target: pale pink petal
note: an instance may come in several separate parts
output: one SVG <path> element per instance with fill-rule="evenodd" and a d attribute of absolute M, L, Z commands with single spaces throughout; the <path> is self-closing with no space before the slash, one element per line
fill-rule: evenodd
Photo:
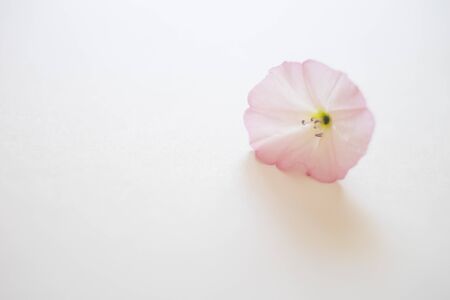
<path fill-rule="evenodd" d="M 300 172 L 307 171 L 309 167 L 310 158 L 314 150 L 317 146 L 318 140 L 310 130 L 304 130 L 301 135 L 298 136 L 297 140 L 292 143 L 282 157 L 280 157 L 276 164 L 279 169 L 285 171 L 295 171 Z"/>
<path fill-rule="evenodd" d="M 248 101 L 250 106 L 257 110 L 268 111 L 284 111 L 288 110 L 314 112 L 314 104 L 311 100 L 310 95 L 303 79 L 302 63 L 295 63 L 285 62 L 279 66 L 272 68 L 267 76 L 256 86 L 249 92 Z"/>
<path fill-rule="evenodd" d="M 256 157 L 263 162 L 267 164 L 274 164 L 283 159 L 287 152 L 291 150 L 291 145 L 295 144 L 302 136 L 302 131 L 298 129 L 295 129 L 288 132 L 285 132 L 282 134 L 271 136 L 270 138 L 251 144 L 255 151 Z"/>
<path fill-rule="evenodd" d="M 292 127 L 295 127 L 296 123 L 291 121 L 291 117 L 283 118 L 281 113 L 280 116 L 268 116 L 256 111 L 252 108 L 248 108 L 244 115 L 244 121 L 247 127 L 250 141 L 250 143 L 254 143 L 267 138 L 281 133 L 288 130 Z"/>
<path fill-rule="evenodd" d="M 342 75 L 342 73 L 338 71 L 334 70 L 323 64 L 319 62 L 312 60 L 308 60 L 303 63 L 303 65 L 305 82 L 312 99 L 316 104 L 316 108 L 326 108 L 328 100 L 335 87 L 339 80 Z"/>
<path fill-rule="evenodd" d="M 362 109 L 366 108 L 366 102 L 362 94 L 356 85 L 352 82 L 350 80 L 347 75 L 342 73 L 332 91 L 330 95 L 326 101 L 326 109 L 330 112 L 344 110 L 349 110 Z"/>
<path fill-rule="evenodd" d="M 307 174 L 312 177 L 322 182 L 333 182 L 344 177 L 345 174 L 342 174 L 342 170 L 339 166 L 338 157 L 336 157 L 333 136 L 332 132 L 327 132 L 320 140 L 317 146 L 312 153 L 311 158 L 310 156 L 309 166 Z"/>
<path fill-rule="evenodd" d="M 353 167 L 366 152 L 374 130 L 375 122 L 372 113 L 367 109 L 363 109 L 359 110 L 355 110 L 353 115 L 347 115 L 347 117 L 340 116 L 335 118 L 333 134 L 335 142 L 335 146 L 336 156 L 339 158 L 340 166 L 347 170 Z"/>

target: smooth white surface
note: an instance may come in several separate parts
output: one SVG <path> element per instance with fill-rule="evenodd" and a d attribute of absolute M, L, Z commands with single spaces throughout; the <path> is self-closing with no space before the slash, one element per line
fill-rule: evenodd
<path fill-rule="evenodd" d="M 449 5 L 447 1 L 222 1 L 25 1 L 1 0 L 0 5 L 0 299 L 409 299 L 450 299 L 450 251 L 450 36 Z M 273 167 L 261 165 L 252 156 L 242 120 L 248 90 L 264 77 L 269 68 L 286 60 L 304 60 L 311 57 L 346 72 L 364 91 L 378 124 L 368 153 L 343 182 L 328 185 L 285 175 Z"/>

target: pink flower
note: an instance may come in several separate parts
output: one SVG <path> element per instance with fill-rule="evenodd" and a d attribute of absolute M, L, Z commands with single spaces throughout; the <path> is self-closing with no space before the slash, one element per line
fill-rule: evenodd
<path fill-rule="evenodd" d="M 365 99 L 356 85 L 350 81 L 347 75 L 316 61 L 308 60 L 302 63 L 294 62 L 285 62 L 279 66 L 272 68 L 266 78 L 253 88 L 248 95 L 249 108 L 245 111 L 244 120 L 249 135 L 250 143 L 254 150 L 257 158 L 265 164 L 274 164 L 283 171 L 301 171 L 322 182 L 332 182 L 345 177 L 349 169 L 353 167 L 365 153 L 374 128 L 374 119 L 372 113 L 367 108 Z"/>

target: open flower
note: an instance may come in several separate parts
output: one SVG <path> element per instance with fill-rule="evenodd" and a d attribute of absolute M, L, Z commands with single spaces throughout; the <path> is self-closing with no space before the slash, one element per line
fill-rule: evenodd
<path fill-rule="evenodd" d="M 248 95 L 249 108 L 245 112 L 244 121 L 249 134 L 250 143 L 253 148 L 258 159 L 267 164 L 274 164 L 283 171 L 301 171 L 322 182 L 332 182 L 345 177 L 349 169 L 353 167 L 365 153 L 374 128 L 374 119 L 367 107 L 364 97 L 356 85 L 350 81 L 347 75 L 316 61 L 308 60 L 302 63 L 296 62 L 285 62 L 279 66 L 272 68 L 266 78 L 253 88 Z"/>

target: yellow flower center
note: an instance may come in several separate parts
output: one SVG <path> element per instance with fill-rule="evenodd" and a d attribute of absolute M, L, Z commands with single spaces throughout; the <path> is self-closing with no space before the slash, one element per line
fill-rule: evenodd
<path fill-rule="evenodd" d="M 321 128 L 327 128 L 331 127 L 332 120 L 330 115 L 326 112 L 322 110 L 317 111 L 319 112 L 314 113 L 311 117 L 312 120 L 318 120 L 320 123 Z"/>

